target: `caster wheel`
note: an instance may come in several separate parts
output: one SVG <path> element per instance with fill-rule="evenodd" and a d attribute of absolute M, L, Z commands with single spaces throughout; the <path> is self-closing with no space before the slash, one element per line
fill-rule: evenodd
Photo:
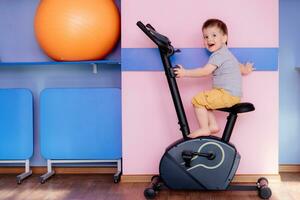
<path fill-rule="evenodd" d="M 259 193 L 259 197 L 263 199 L 268 199 L 272 196 L 272 192 L 270 188 L 266 186 L 261 188 L 260 187 Z"/>
<path fill-rule="evenodd" d="M 44 179 L 40 179 L 40 183 L 43 184 L 46 182 Z"/>
<path fill-rule="evenodd" d="M 151 188 L 148 188 L 144 190 L 144 195 L 146 199 L 154 199 L 156 195 L 156 194 L 155 190 Z"/>
<path fill-rule="evenodd" d="M 23 182 L 21 180 L 17 180 L 17 184 L 19 185 Z"/>
<path fill-rule="evenodd" d="M 261 181 L 265 181 L 268 185 L 268 179 L 264 177 L 260 177 L 257 182 L 258 183 L 263 182 Z"/>

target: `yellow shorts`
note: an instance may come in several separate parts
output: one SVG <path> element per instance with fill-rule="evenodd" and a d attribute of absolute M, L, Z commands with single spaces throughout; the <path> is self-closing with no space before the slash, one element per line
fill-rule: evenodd
<path fill-rule="evenodd" d="M 198 93 L 197 95 L 193 97 L 192 102 L 192 104 L 196 107 L 204 107 L 207 109 L 216 109 L 228 107 L 231 107 L 236 104 L 240 102 L 240 97 L 234 96 L 233 97 L 230 93 L 223 89 L 214 88 L 214 89 Z"/>

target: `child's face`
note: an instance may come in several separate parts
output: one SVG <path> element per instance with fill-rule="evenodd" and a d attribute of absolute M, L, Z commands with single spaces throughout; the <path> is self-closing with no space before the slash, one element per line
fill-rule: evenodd
<path fill-rule="evenodd" d="M 203 33 L 204 43 L 205 47 L 211 52 L 215 52 L 216 51 L 223 47 L 226 43 L 227 39 L 227 35 L 224 34 L 219 28 L 215 26 L 210 26 L 212 27 L 208 27 L 204 29 L 203 28 Z"/>

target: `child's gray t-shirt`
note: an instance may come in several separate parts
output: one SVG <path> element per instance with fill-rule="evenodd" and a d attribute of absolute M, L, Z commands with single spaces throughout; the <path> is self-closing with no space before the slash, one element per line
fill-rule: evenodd
<path fill-rule="evenodd" d="M 223 47 L 210 55 L 208 63 L 217 66 L 217 67 L 213 72 L 213 88 L 222 88 L 229 92 L 231 95 L 241 97 L 242 95 L 242 80 L 239 63 L 235 56 L 230 52 L 226 46 L 223 46 Z"/>

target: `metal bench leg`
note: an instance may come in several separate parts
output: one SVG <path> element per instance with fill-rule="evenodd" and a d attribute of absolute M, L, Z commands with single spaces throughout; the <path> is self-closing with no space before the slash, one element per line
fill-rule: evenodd
<path fill-rule="evenodd" d="M 51 177 L 56 173 L 54 172 L 56 171 L 52 170 L 52 165 L 51 160 L 47 160 L 47 173 L 42 175 L 41 177 L 40 175 L 40 183 L 42 184 L 44 183 Z"/>
<path fill-rule="evenodd" d="M 31 174 L 32 176 L 32 170 L 30 170 L 29 160 L 25 160 L 25 172 L 21 174 L 16 177 L 18 185 L 19 184 L 21 184 L 23 180 L 30 176 Z"/>
<path fill-rule="evenodd" d="M 120 158 L 118 161 L 117 159 L 117 171 L 114 175 L 114 183 L 119 183 L 121 178 L 122 168 L 122 163 Z"/>

